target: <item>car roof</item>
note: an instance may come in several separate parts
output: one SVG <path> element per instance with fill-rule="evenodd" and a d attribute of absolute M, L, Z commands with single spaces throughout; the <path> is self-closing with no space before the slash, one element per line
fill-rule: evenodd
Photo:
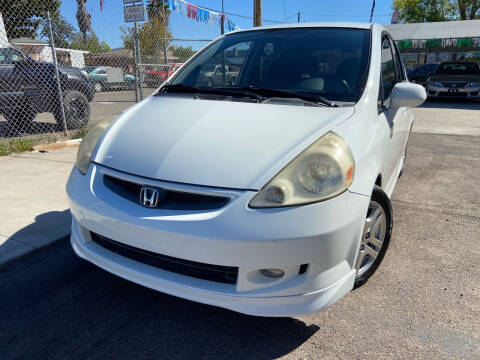
<path fill-rule="evenodd" d="M 323 28 L 349 28 L 366 29 L 370 29 L 373 27 L 378 27 L 382 30 L 386 30 L 384 27 L 378 24 L 357 22 L 307 22 L 303 23 L 290 23 L 258 27 L 247 29 L 242 29 L 231 32 L 226 35 L 240 32 L 255 31 L 270 29 L 277 29 L 300 28 L 310 28 L 314 27 Z"/>

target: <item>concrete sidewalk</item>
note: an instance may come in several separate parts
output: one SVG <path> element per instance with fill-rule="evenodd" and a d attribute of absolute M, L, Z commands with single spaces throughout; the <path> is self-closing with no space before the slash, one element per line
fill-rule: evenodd
<path fill-rule="evenodd" d="M 47 152 L 34 152 L 15 154 L 0 158 L 0 184 L 2 184 L 0 194 L 0 267 L 13 259 L 31 252 L 69 234 L 71 219 L 66 199 L 65 186 L 71 169 L 74 163 L 78 146 Z"/>

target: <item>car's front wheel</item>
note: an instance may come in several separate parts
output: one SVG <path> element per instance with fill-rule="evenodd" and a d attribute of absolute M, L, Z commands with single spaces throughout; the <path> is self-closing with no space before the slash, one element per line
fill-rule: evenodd
<path fill-rule="evenodd" d="M 371 197 L 367 212 L 356 263 L 356 275 L 354 288 L 361 286 L 371 277 L 381 263 L 386 252 L 390 241 L 393 224 L 391 204 L 389 198 L 380 187 L 375 186 Z"/>

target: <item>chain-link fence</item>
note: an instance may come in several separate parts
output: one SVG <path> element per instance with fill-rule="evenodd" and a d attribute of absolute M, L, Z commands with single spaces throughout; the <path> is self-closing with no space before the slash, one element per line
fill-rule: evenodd
<path fill-rule="evenodd" d="M 14 137 L 35 137 L 42 139 L 41 135 L 54 135 L 59 139 L 78 135 L 103 120 L 114 118 L 128 107 L 148 96 L 157 88 L 189 58 L 208 43 L 211 39 L 174 38 L 170 32 L 168 8 L 162 0 L 145 1 L 145 21 L 137 23 L 123 23 L 123 18 L 113 20 L 111 34 L 102 29 L 101 40 L 96 34 L 95 27 L 85 5 L 86 0 L 68 1 L 63 3 L 59 0 L 1 0 L 0 8 L 0 141 Z M 121 11 L 124 5 L 118 0 L 118 7 Z M 76 14 L 77 23 L 73 21 L 71 14 Z"/>

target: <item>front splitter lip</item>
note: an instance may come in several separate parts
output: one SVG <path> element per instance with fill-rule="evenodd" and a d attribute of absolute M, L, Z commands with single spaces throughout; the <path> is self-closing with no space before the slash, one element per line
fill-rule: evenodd
<path fill-rule="evenodd" d="M 352 270 L 334 283 L 322 289 L 311 293 L 288 296 L 257 297 L 226 294 L 201 290 L 163 279 L 161 275 L 163 271 L 155 268 L 120 256 L 100 247 L 97 248 L 81 241 L 73 226 L 72 228 L 71 241 L 72 247 L 77 255 L 105 270 L 123 278 L 143 286 L 168 294 L 201 303 L 216 306 L 249 315 L 272 317 L 285 317 L 309 314 L 324 309 L 337 301 L 353 288 L 355 277 L 355 270 Z"/>

